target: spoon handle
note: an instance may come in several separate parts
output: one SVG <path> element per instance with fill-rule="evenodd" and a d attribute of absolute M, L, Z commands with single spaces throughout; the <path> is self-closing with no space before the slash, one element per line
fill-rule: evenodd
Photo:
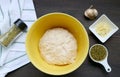
<path fill-rule="evenodd" d="M 107 61 L 108 60 L 105 60 L 102 62 L 101 63 L 104 67 L 107 72 L 111 72 L 112 70 L 110 66 Z"/>

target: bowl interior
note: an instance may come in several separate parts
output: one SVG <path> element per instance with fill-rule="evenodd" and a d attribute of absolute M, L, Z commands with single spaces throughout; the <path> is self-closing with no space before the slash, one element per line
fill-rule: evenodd
<path fill-rule="evenodd" d="M 34 23 L 30 29 L 27 34 L 26 45 L 27 53 L 30 59 L 34 66 L 35 66 L 40 70 L 45 73 L 55 75 L 61 75 L 69 73 L 75 70 L 76 69 L 82 64 L 86 57 L 88 52 L 89 44 L 88 36 L 86 31 L 82 25 L 78 20 L 71 16 L 63 13 L 52 13 L 45 15 L 41 17 Z M 61 27 L 66 29 L 72 33 L 76 39 L 77 40 L 78 48 L 77 52 L 77 57 L 74 63 L 72 64 L 61 66 L 51 65 L 47 63 L 47 62 L 42 59 L 39 48 L 39 41 L 42 36 L 45 32 L 47 30 L 51 28 L 55 28 L 56 27 Z"/>

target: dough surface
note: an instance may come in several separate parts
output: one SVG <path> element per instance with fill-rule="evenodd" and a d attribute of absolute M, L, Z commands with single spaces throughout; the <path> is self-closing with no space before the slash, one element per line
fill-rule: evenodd
<path fill-rule="evenodd" d="M 77 54 L 77 42 L 73 35 L 68 31 L 66 29 L 60 28 L 52 28 L 54 29 L 50 29 L 46 31 L 40 40 L 39 46 L 41 54 L 44 60 L 48 62 L 46 63 L 58 65 L 63 65 L 70 64 L 74 62 Z"/>

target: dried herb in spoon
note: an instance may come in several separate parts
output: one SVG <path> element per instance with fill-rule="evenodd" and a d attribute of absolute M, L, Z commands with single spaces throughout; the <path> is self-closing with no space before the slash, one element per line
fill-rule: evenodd
<path fill-rule="evenodd" d="M 92 47 L 91 50 L 90 54 L 93 59 L 97 61 L 99 61 L 103 60 L 106 56 L 107 55 L 106 50 L 102 45 L 96 45 Z"/>

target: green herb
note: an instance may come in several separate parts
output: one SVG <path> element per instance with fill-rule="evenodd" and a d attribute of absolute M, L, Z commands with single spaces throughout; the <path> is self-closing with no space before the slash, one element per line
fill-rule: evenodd
<path fill-rule="evenodd" d="M 24 32 L 21 32 L 27 29 L 27 25 L 20 19 L 17 19 L 14 23 L 14 25 L 8 30 L 10 31 L 8 31 L 2 35 L 0 37 L 0 44 L 4 46 L 5 47 L 6 47 L 10 44 L 22 33 Z"/>
<path fill-rule="evenodd" d="M 98 61 L 103 60 L 106 56 L 106 48 L 105 50 L 104 46 L 98 45 L 93 46 L 91 49 L 91 53 L 90 51 L 91 56 L 93 59 Z"/>
<path fill-rule="evenodd" d="M 21 31 L 21 29 L 16 26 L 13 26 L 11 29 L 0 37 L 0 41 L 3 46 L 7 47 L 10 43 Z"/>

